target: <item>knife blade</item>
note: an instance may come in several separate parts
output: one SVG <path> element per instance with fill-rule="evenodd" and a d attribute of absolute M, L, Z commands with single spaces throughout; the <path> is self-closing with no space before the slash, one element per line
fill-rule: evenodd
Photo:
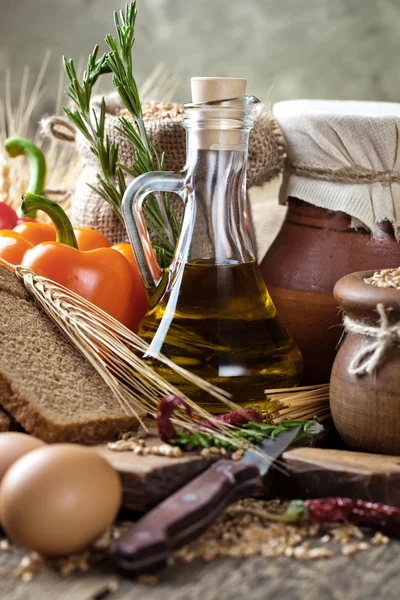
<path fill-rule="evenodd" d="M 170 552 L 193 540 L 212 524 L 228 505 L 240 499 L 247 497 L 262 487 L 262 478 L 268 471 L 272 463 L 293 441 L 301 429 L 301 425 L 283 432 L 275 438 L 266 439 L 258 450 L 248 449 L 239 461 L 221 459 L 201 474 L 157 506 L 129 528 L 116 542 L 114 548 L 114 556 L 120 568 L 131 575 L 154 572 L 166 565 Z"/>

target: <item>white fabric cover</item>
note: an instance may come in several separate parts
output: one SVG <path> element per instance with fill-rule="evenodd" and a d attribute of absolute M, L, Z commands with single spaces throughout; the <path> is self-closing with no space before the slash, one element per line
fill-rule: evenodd
<path fill-rule="evenodd" d="M 399 135 L 400 131 L 400 103 L 343 101 L 294 100 L 276 103 L 272 112 L 281 128 L 287 143 L 288 161 L 295 167 L 298 163 L 330 169 L 340 169 L 344 167 L 361 167 L 376 172 L 390 171 L 400 175 Z M 377 233 L 377 223 L 387 220 L 392 223 L 397 240 L 400 236 L 400 184 L 392 182 L 356 183 L 342 183 L 314 179 L 286 171 L 280 193 L 280 203 L 286 203 L 288 196 L 295 197 L 320 207 L 337 211 L 343 211 L 351 216 L 353 228 L 362 225 L 370 230 L 373 236 Z"/>

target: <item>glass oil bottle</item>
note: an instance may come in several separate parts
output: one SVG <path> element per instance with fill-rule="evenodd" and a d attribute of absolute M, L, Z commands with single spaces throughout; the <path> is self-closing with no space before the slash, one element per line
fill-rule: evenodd
<path fill-rule="evenodd" d="M 155 172 L 140 176 L 129 187 L 124 198 L 123 212 L 129 235 L 149 296 L 151 308 L 141 324 L 137 334 L 150 344 L 149 357 L 161 352 L 179 365 L 232 394 L 232 400 L 240 405 L 262 408 L 264 389 L 295 386 L 299 383 L 302 371 L 302 358 L 300 352 L 279 318 L 259 271 L 251 239 L 246 200 L 246 170 L 249 133 L 252 125 L 251 115 L 261 106 L 257 98 L 245 96 L 245 80 L 225 78 L 192 78 L 193 103 L 185 105 L 184 127 L 187 131 L 187 162 L 182 174 Z M 180 195 L 185 205 L 181 234 L 171 266 L 163 273 L 156 263 L 144 222 L 143 205 L 148 195 L 157 192 L 173 192 Z M 153 365 L 160 373 L 210 412 L 222 412 L 225 407 L 158 363 L 152 358 Z"/>

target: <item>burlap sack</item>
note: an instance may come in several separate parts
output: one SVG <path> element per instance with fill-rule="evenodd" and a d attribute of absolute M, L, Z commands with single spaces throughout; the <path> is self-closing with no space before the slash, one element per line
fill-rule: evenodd
<path fill-rule="evenodd" d="M 112 244 L 127 240 L 125 228 L 116 217 L 110 205 L 91 189 L 88 184 L 96 185 L 96 175 L 99 171 L 97 160 L 92 153 L 88 142 L 80 133 L 75 131 L 67 120 L 59 117 L 52 117 L 42 121 L 42 129 L 46 133 L 76 145 L 82 167 L 71 202 L 69 215 L 74 226 L 90 227 L 101 231 Z M 282 171 L 285 158 L 285 144 L 279 128 L 270 114 L 264 113 L 258 117 L 250 134 L 247 180 L 247 187 L 259 186 L 275 177 Z M 182 126 L 183 112 L 181 105 L 164 105 L 160 112 L 159 106 L 144 105 L 145 124 L 150 141 L 160 153 L 165 151 L 166 159 L 166 170 L 178 172 L 184 167 L 186 155 L 186 132 Z M 106 97 L 106 121 L 105 130 L 111 141 L 119 144 L 119 162 L 130 166 L 133 156 L 133 147 L 126 138 L 117 131 L 119 124 L 118 117 L 122 114 L 126 115 L 118 98 L 114 94 Z M 179 214 L 182 209 L 180 199 L 172 206 Z"/>

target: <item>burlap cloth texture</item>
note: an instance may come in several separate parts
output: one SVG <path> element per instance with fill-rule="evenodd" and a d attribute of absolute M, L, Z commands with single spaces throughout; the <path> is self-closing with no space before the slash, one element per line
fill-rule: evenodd
<path fill-rule="evenodd" d="M 368 229 L 373 237 L 378 233 L 378 224 L 388 220 L 392 225 L 396 239 L 400 240 L 400 103 L 343 101 L 293 100 L 276 103 L 272 111 L 286 139 L 288 156 L 280 192 L 280 202 L 285 203 L 290 196 L 330 210 L 345 212 L 352 217 L 351 227 L 362 227 Z"/>
<path fill-rule="evenodd" d="M 42 129 L 44 133 L 75 144 L 81 164 L 81 169 L 71 201 L 69 216 L 74 226 L 89 227 L 101 231 L 112 244 L 127 240 L 125 228 L 116 217 L 110 205 L 91 189 L 88 184 L 96 185 L 96 176 L 99 171 L 97 160 L 91 151 L 88 141 L 72 127 L 69 121 L 61 117 L 51 117 L 42 120 Z M 283 169 L 285 158 L 285 143 L 279 128 L 271 114 L 263 113 L 255 121 L 250 135 L 247 177 L 247 187 L 260 186 L 276 177 Z M 186 156 L 186 133 L 182 125 L 183 114 L 170 118 L 148 119 L 145 124 L 150 141 L 160 153 L 165 151 L 166 159 L 166 170 L 178 172 L 184 167 Z M 106 116 L 105 131 L 111 142 L 116 142 L 119 147 L 119 162 L 130 166 L 133 156 L 133 148 L 129 141 L 116 130 L 119 125 L 118 117 L 124 108 L 113 94 L 106 98 Z M 183 207 L 179 198 L 174 197 L 171 204 L 178 214 L 182 213 Z"/>

